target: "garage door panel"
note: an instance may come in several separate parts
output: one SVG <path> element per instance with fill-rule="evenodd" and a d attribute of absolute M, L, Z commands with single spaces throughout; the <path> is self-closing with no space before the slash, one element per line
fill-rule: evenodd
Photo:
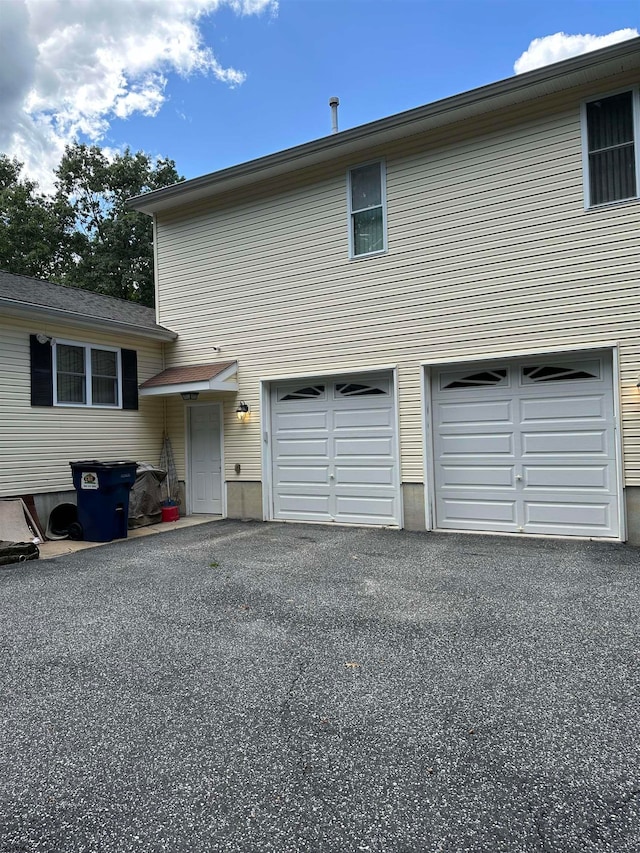
<path fill-rule="evenodd" d="M 444 434 L 440 435 L 441 453 L 443 458 L 455 456 L 472 456 L 476 458 L 484 456 L 514 456 L 513 432 L 486 434 L 473 433 L 460 435 Z"/>
<path fill-rule="evenodd" d="M 436 375 L 432 387 L 434 463 L 436 478 L 436 525 L 445 528 L 618 537 L 620 527 L 616 456 L 612 361 L 610 353 L 591 354 L 588 359 L 566 356 L 504 364 L 475 367 L 455 383 L 444 384 L 441 377 L 454 375 L 451 367 Z M 479 426 L 472 418 L 488 418 Z M 501 388 L 489 387 L 492 380 Z M 515 418 L 508 421 L 507 412 Z M 487 387 L 478 387 L 481 380 Z M 483 394 L 487 404 L 482 407 Z"/>
<path fill-rule="evenodd" d="M 592 419 L 606 421 L 605 398 L 601 395 L 596 396 L 592 395 L 586 396 L 577 395 L 569 396 L 559 396 L 540 399 L 525 398 L 521 400 L 521 422 L 526 423 L 533 421 L 570 421 Z"/>
<path fill-rule="evenodd" d="M 513 406 L 511 400 L 503 399 L 504 400 L 477 401 L 450 403 L 442 403 L 439 409 L 439 424 L 443 426 L 447 424 L 474 424 L 489 423 L 496 424 L 503 423 L 507 424 L 513 422 Z"/>
<path fill-rule="evenodd" d="M 297 439 L 280 437 L 278 440 L 278 459 L 285 459 L 295 457 L 311 457 L 326 458 L 328 450 L 328 439 Z"/>
<path fill-rule="evenodd" d="M 611 489 L 610 466 L 604 465 L 557 466 L 549 465 L 534 466 L 524 465 L 523 470 L 523 480 L 526 487 L 536 489 L 560 488 L 599 490 L 609 491 Z"/>
<path fill-rule="evenodd" d="M 285 412 L 276 412 L 274 416 L 274 432 L 285 435 L 289 432 L 297 432 L 307 430 L 313 430 L 321 432 L 328 432 L 329 427 L 328 422 L 327 413 L 322 411 L 309 411 L 305 412 L 295 411 L 289 411 Z M 318 403 L 315 400 L 310 402 L 311 406 Z M 301 405 L 297 402 L 296 406 Z"/>
<path fill-rule="evenodd" d="M 345 457 L 370 457 L 374 458 L 378 457 L 391 458 L 393 450 L 392 437 L 378 438 L 367 437 L 355 438 L 341 438 L 337 437 L 335 440 L 335 458 L 338 459 Z"/>
<path fill-rule="evenodd" d="M 495 522 L 512 525 L 516 524 L 516 500 L 485 500 L 475 494 L 466 499 L 446 498 L 441 501 L 444 520 L 472 523 L 477 523 L 485 525 Z"/>
<path fill-rule="evenodd" d="M 385 496 L 376 497 L 370 495 L 366 497 L 362 496 L 343 496 L 337 493 L 336 500 L 337 513 L 341 520 L 347 523 L 358 523 L 389 524 L 389 518 L 393 517 L 394 507 L 394 498 Z"/>
<path fill-rule="evenodd" d="M 444 464 L 441 468 L 442 474 L 442 485 L 447 488 L 484 487 L 495 488 L 515 488 L 515 473 L 512 465 L 504 466 L 495 465 L 477 466 L 461 465 L 457 466 Z"/>
<path fill-rule="evenodd" d="M 525 524 L 530 525 L 552 527 L 560 531 L 568 526 L 580 528 L 586 532 L 595 529 L 602 531 L 610 528 L 611 522 L 611 508 L 609 502 L 591 503 L 573 501 L 565 503 L 561 502 L 544 502 L 526 501 L 525 506 Z"/>
<path fill-rule="evenodd" d="M 334 420 L 334 430 L 339 431 L 345 429 L 361 431 L 367 431 L 380 427 L 386 430 L 390 429 L 393 425 L 393 413 L 389 407 L 383 408 L 375 408 L 368 407 L 364 408 L 351 408 L 347 410 L 336 410 Z"/>
<path fill-rule="evenodd" d="M 324 495 L 312 495 L 307 493 L 299 494 L 301 493 L 280 492 L 278 499 L 278 509 L 280 513 L 284 513 L 293 519 L 300 520 L 321 520 L 320 515 L 326 520 L 331 520 L 328 493 Z"/>
<path fill-rule="evenodd" d="M 394 479 L 394 469 L 392 465 L 387 466 L 353 465 L 346 466 L 340 465 L 335 465 L 335 473 L 336 487 L 352 485 L 363 485 L 367 486 L 376 485 L 393 487 Z"/>
<path fill-rule="evenodd" d="M 603 430 L 567 431 L 549 431 L 533 432 L 527 431 L 522 433 L 522 452 L 523 458 L 533 455 L 555 456 L 596 455 L 608 455 L 608 449 L 607 431 Z"/>
<path fill-rule="evenodd" d="M 327 465 L 312 466 L 308 465 L 304 466 L 287 465 L 281 464 L 278 467 L 278 484 L 284 485 L 285 484 L 290 485 L 297 484 L 301 485 L 312 484 L 321 484 L 328 485 L 329 481 L 329 469 Z"/>

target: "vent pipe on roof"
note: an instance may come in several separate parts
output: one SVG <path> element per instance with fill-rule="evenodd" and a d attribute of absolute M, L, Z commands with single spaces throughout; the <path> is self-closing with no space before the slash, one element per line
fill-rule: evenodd
<path fill-rule="evenodd" d="M 329 105 L 331 109 L 332 119 L 332 133 L 338 133 L 338 115 L 339 97 L 331 97 L 329 101 Z"/>

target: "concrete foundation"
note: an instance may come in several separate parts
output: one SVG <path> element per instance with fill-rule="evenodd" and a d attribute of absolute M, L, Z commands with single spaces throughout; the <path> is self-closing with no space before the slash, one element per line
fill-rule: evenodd
<path fill-rule="evenodd" d="M 406 530 L 419 531 L 424 531 L 426 528 L 425 516 L 424 485 L 421 483 L 402 483 L 402 491 L 404 522 L 404 527 Z"/>
<path fill-rule="evenodd" d="M 630 545 L 640 545 L 640 487 L 626 487 L 624 492 L 626 500 L 627 522 L 627 540 Z"/>
<path fill-rule="evenodd" d="M 232 481 L 227 483 L 227 518 L 242 519 L 263 520 L 262 498 L 262 482 Z"/>

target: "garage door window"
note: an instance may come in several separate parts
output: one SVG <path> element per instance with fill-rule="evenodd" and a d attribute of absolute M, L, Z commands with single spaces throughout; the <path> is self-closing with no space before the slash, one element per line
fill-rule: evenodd
<path fill-rule="evenodd" d="M 278 397 L 278 401 L 303 400 L 308 399 L 321 398 L 325 396 L 325 385 L 311 385 L 309 386 L 305 386 L 295 390 L 289 390 L 279 389 Z"/>
<path fill-rule="evenodd" d="M 494 386 L 507 384 L 507 368 L 498 368 L 468 373 L 463 373 L 459 372 L 442 374 L 440 378 L 440 386 L 441 390 L 451 389 L 472 388 L 487 386 Z"/>
<path fill-rule="evenodd" d="M 337 383 L 335 387 L 336 389 L 336 393 L 340 396 L 365 396 L 388 395 L 388 389 L 376 386 L 354 383 Z"/>
<path fill-rule="evenodd" d="M 579 367 L 572 365 L 556 365 L 550 364 L 526 366 L 522 368 L 522 378 L 523 384 L 529 384 L 543 382 L 570 381 L 600 378 L 600 364 L 597 360 L 583 364 Z"/>

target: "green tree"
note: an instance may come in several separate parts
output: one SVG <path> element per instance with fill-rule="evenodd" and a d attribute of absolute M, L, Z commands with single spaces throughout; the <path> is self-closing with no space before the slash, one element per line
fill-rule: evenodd
<path fill-rule="evenodd" d="M 73 253 L 80 248 L 72 232 L 73 211 L 64 199 L 50 199 L 38 193 L 36 183 L 21 177 L 22 165 L 19 161 L 0 153 L 0 268 L 13 273 L 48 279 L 59 279 L 71 261 Z"/>
<path fill-rule="evenodd" d="M 64 283 L 151 305 L 154 298 L 153 273 L 153 243 L 152 220 L 147 216 L 126 207 L 127 198 L 181 181 L 172 160 L 160 158 L 155 161 L 143 152 L 132 153 L 129 149 L 109 160 L 99 147 L 77 143 L 67 147 L 57 170 L 55 203 L 63 209 L 67 206 L 73 210 L 76 254 L 73 263 L 67 265 L 64 275 Z"/>

